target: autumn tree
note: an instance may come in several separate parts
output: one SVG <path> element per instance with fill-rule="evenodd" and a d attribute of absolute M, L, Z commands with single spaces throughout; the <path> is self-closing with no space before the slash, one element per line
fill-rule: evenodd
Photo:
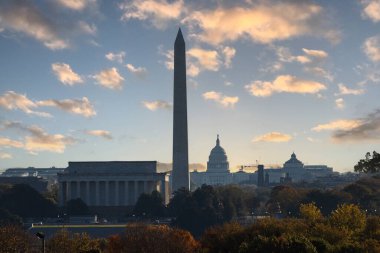
<path fill-rule="evenodd" d="M 71 233 L 64 229 L 57 231 L 47 242 L 46 245 L 46 253 L 54 253 L 58 252 L 65 253 L 72 253 L 93 252 L 102 252 L 105 243 L 100 239 L 92 239 L 88 234 L 84 233 Z"/>
<path fill-rule="evenodd" d="M 339 206 L 336 210 L 331 213 L 329 220 L 332 225 L 342 229 L 346 229 L 355 233 L 355 232 L 359 232 L 364 230 L 366 223 L 366 216 L 364 212 L 356 205 L 352 204 L 344 204 Z"/>
<path fill-rule="evenodd" d="M 30 235 L 20 227 L 18 226 L 10 225 L 6 225 L 8 226 L 0 226 L 0 251 L 3 252 L 30 252 L 33 242 L 31 235 Z"/>
<path fill-rule="evenodd" d="M 354 166 L 354 170 L 357 172 L 372 173 L 376 173 L 380 172 L 380 154 L 375 151 L 373 151 L 372 156 L 370 152 L 367 152 L 364 159 L 362 159 Z"/>
<path fill-rule="evenodd" d="M 319 208 L 312 202 L 313 203 L 301 204 L 300 207 L 300 216 L 304 219 L 312 222 L 313 223 L 323 218 L 323 216 Z"/>
<path fill-rule="evenodd" d="M 122 234 L 112 236 L 108 239 L 107 252 L 112 253 L 120 253 L 118 252 L 133 253 L 175 253 L 179 252 L 184 253 L 192 253 L 197 252 L 199 245 L 189 232 L 182 230 L 169 227 L 165 225 L 155 225 L 131 224 L 126 226 L 126 231 Z"/>

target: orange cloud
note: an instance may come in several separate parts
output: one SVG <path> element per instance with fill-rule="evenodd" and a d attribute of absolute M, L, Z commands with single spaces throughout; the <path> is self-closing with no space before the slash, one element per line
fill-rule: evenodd
<path fill-rule="evenodd" d="M 285 134 L 278 132 L 270 132 L 256 137 L 251 141 L 254 142 L 287 142 L 291 140 L 292 138 L 292 136 L 287 134 Z"/>
<path fill-rule="evenodd" d="M 327 89 L 325 85 L 321 83 L 309 80 L 300 79 L 294 76 L 288 75 L 279 75 L 273 82 L 263 81 L 256 81 L 251 84 L 245 86 L 246 90 L 253 96 L 265 97 L 270 96 L 274 93 L 280 93 L 284 92 L 289 93 L 314 94 L 319 92 L 322 90 Z"/>
<path fill-rule="evenodd" d="M 212 44 L 217 45 L 229 41 L 234 41 L 241 38 L 247 37 L 256 42 L 267 44 L 279 40 L 284 40 L 303 35 L 314 35 L 323 36 L 335 42 L 339 40 L 339 32 L 327 28 L 322 17 L 323 8 L 316 4 L 309 2 L 284 2 L 262 1 L 245 7 L 235 7 L 229 8 L 219 7 L 215 9 L 194 11 L 189 13 L 187 17 L 183 19 L 184 23 L 189 24 L 194 36 L 200 40 Z M 200 33 L 195 32 L 196 27 L 200 29 Z"/>
<path fill-rule="evenodd" d="M 226 96 L 219 92 L 211 91 L 207 92 L 206 92 L 202 95 L 205 100 L 212 100 L 216 102 L 222 106 L 226 108 L 230 107 L 234 107 L 234 106 L 239 100 L 240 99 L 236 96 Z"/>
<path fill-rule="evenodd" d="M 121 90 L 122 88 L 123 83 L 124 79 L 119 73 L 117 69 L 115 67 L 108 69 L 106 69 L 101 71 L 97 74 L 92 77 L 102 86 L 110 89 L 114 89 Z"/>
<path fill-rule="evenodd" d="M 57 76 L 58 80 L 64 84 L 70 85 L 70 86 L 74 85 L 78 83 L 83 83 L 83 79 L 76 73 L 71 69 L 70 65 L 63 63 L 53 63 L 51 67 L 55 75 Z"/>

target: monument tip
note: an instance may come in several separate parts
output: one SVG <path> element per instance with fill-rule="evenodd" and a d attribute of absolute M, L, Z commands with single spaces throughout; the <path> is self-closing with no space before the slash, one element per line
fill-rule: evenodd
<path fill-rule="evenodd" d="M 178 42 L 184 43 L 184 40 L 181 28 L 179 27 L 175 42 L 175 44 Z"/>

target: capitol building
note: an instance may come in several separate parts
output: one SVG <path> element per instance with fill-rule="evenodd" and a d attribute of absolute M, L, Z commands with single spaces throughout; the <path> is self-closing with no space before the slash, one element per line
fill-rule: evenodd
<path fill-rule="evenodd" d="M 216 143 L 215 147 L 211 150 L 207 164 L 207 168 L 206 172 L 201 172 L 195 171 L 191 173 L 191 181 L 197 188 L 204 184 L 211 185 L 225 185 L 235 183 L 240 183 L 244 181 L 248 181 L 250 174 L 242 171 L 235 173 L 230 172 L 228 159 L 226 153 L 224 149 L 220 144 L 219 134 L 217 136 Z"/>

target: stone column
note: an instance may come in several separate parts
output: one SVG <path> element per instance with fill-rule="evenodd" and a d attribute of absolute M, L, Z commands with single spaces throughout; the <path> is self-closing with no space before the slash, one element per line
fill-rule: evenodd
<path fill-rule="evenodd" d="M 95 181 L 95 205 L 98 206 L 100 205 L 100 190 L 99 181 Z"/>
<path fill-rule="evenodd" d="M 129 200 L 130 202 L 129 197 L 129 181 L 126 181 L 124 182 L 125 186 L 125 190 L 124 188 L 125 194 L 125 205 L 128 206 L 129 204 Z"/>
<path fill-rule="evenodd" d="M 148 182 L 149 181 L 143 181 L 144 187 L 144 193 L 148 193 L 149 195 Z"/>
<path fill-rule="evenodd" d="M 139 196 L 138 193 L 138 181 L 134 181 L 134 203 L 132 203 L 133 205 L 136 204 L 137 201 Z"/>
<path fill-rule="evenodd" d="M 81 198 L 81 196 L 80 191 L 81 193 L 80 186 L 80 181 L 76 181 L 77 186 L 76 184 L 77 191 L 76 195 L 78 195 L 75 197 L 80 198 Z"/>
<path fill-rule="evenodd" d="M 105 206 L 109 206 L 109 181 L 105 181 Z"/>
<path fill-rule="evenodd" d="M 67 188 L 66 186 L 67 193 L 66 196 L 67 196 L 66 199 L 66 201 L 70 201 L 68 200 L 72 199 L 71 192 L 71 181 L 66 181 Z"/>
<path fill-rule="evenodd" d="M 160 191 L 161 195 L 164 200 L 165 205 L 166 203 L 166 188 L 165 177 L 164 179 L 160 181 Z"/>
<path fill-rule="evenodd" d="M 119 181 L 115 181 L 115 206 L 119 206 Z"/>
<path fill-rule="evenodd" d="M 64 192 L 65 190 L 63 186 L 64 184 L 64 182 L 59 182 L 59 197 L 58 195 L 59 202 L 59 206 L 63 206 L 65 202 L 64 197 Z"/>
<path fill-rule="evenodd" d="M 91 204 L 92 206 L 92 203 L 89 202 L 91 201 L 90 194 L 90 181 L 86 181 L 86 203 L 89 207 L 90 205 Z"/>

